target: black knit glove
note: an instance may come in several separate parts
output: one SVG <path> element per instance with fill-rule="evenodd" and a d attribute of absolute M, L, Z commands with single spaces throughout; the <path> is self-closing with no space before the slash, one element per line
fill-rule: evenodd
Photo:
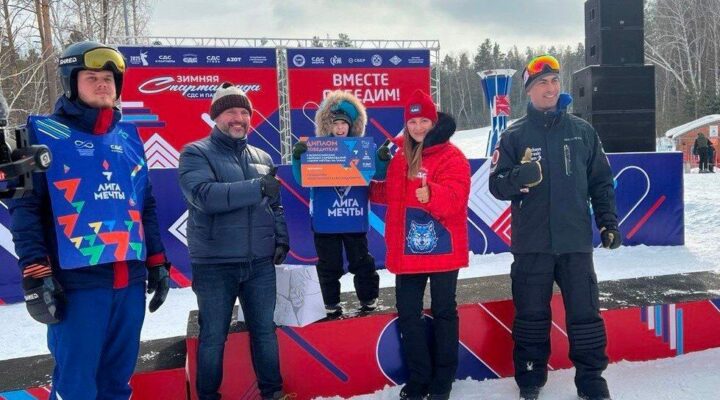
<path fill-rule="evenodd" d="M 622 237 L 620 233 L 617 228 L 613 227 L 603 227 L 600 231 L 602 245 L 604 248 L 615 249 L 619 248 L 622 243 Z"/>
<path fill-rule="evenodd" d="M 293 150 L 293 158 L 297 160 L 300 160 L 303 153 L 304 153 L 308 150 L 307 143 L 304 141 L 299 141 L 294 145 Z"/>
<path fill-rule="evenodd" d="M 272 198 L 276 197 L 279 195 L 281 184 L 279 180 L 275 176 L 277 171 L 277 167 L 273 167 L 270 173 L 266 174 L 260 178 L 261 184 L 262 195 Z"/>
<path fill-rule="evenodd" d="M 24 297 L 28 311 L 31 317 L 37 321 L 44 324 L 54 324 L 60 322 L 63 316 L 64 307 L 66 300 L 62 287 L 52 275 L 51 269 L 49 265 L 43 263 L 29 265 L 24 268 L 22 284 L 24 292 Z"/>
<path fill-rule="evenodd" d="M 515 169 L 515 181 L 522 186 L 530 188 L 540 184 L 543 178 L 541 165 L 539 161 L 531 161 L 532 151 L 530 148 L 526 148 L 525 153 L 521 161 L 521 165 Z"/>
<path fill-rule="evenodd" d="M 170 277 L 169 272 L 171 265 L 168 261 L 163 264 L 154 266 L 148 268 L 147 294 L 154 294 L 149 304 L 148 308 L 151 313 L 156 311 L 165 301 L 169 291 L 169 285 Z"/>
<path fill-rule="evenodd" d="M 283 263 L 289 251 L 289 247 L 287 245 L 281 244 L 275 248 L 274 258 L 273 256 L 273 262 L 275 265 L 279 265 Z"/>
<path fill-rule="evenodd" d="M 391 142 L 388 138 L 383 144 L 383 145 L 378 148 L 377 152 L 377 156 L 379 160 L 384 161 L 390 161 L 392 157 L 391 158 L 391 154 L 389 146 Z"/>

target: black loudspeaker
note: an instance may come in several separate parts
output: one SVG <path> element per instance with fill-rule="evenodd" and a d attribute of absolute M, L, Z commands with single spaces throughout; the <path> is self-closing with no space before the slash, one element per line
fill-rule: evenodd
<path fill-rule="evenodd" d="M 596 112 L 584 114 L 574 113 L 580 117 L 588 121 L 598 133 L 606 153 L 633 152 L 654 152 L 656 148 L 655 127 L 655 110 L 634 110 L 632 111 L 624 111 Z"/>
<path fill-rule="evenodd" d="M 585 59 L 587 67 L 574 73 L 572 78 L 573 108 L 575 114 L 587 120 L 597 130 L 606 152 L 655 152 L 655 75 L 654 66 L 644 64 L 644 0 L 586 0 L 585 5 Z"/>
<path fill-rule="evenodd" d="M 642 29 L 644 25 L 644 4 L 643 0 L 587 0 L 585 3 L 585 30 L 586 35 L 599 31 L 601 29 Z"/>
<path fill-rule="evenodd" d="M 586 65 L 644 65 L 644 59 L 643 0 L 588 0 L 585 4 L 585 57 Z"/>
<path fill-rule="evenodd" d="M 586 65 L 644 65 L 644 31 L 641 29 L 632 30 L 627 29 L 623 30 L 603 30 L 585 37 L 585 59 Z"/>
<path fill-rule="evenodd" d="M 654 65 L 636 66 L 596 66 L 589 66 L 574 73 L 572 77 L 573 111 L 580 114 L 603 111 L 616 111 L 646 109 L 655 109 L 655 72 Z"/>

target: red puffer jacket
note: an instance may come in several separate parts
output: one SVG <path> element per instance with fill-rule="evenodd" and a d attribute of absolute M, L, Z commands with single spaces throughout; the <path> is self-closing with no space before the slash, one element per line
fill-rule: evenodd
<path fill-rule="evenodd" d="M 426 137 L 422 157 L 422 168 L 427 171 L 427 184 L 430 190 L 430 201 L 422 205 L 417 199 L 415 192 L 421 185 L 421 178 L 407 179 L 408 168 L 404 152 L 400 149 L 389 163 L 386 180 L 371 182 L 371 202 L 387 205 L 385 241 L 387 247 L 386 268 L 396 274 L 426 273 L 452 271 L 468 265 L 468 242 L 467 209 L 470 187 L 470 165 L 462 152 L 448 141 L 455 130 L 455 122 L 448 114 L 439 113 L 439 121 Z M 402 148 L 403 137 L 394 140 Z"/>

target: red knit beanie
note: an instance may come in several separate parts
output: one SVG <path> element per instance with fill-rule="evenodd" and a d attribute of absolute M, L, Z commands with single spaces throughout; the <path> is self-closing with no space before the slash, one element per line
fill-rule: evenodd
<path fill-rule="evenodd" d="M 438 119 L 437 109 L 431 97 L 420 89 L 416 89 L 409 98 L 405 106 L 404 113 L 404 119 L 406 123 L 413 118 L 422 117 L 430 119 L 433 123 L 436 123 Z"/>

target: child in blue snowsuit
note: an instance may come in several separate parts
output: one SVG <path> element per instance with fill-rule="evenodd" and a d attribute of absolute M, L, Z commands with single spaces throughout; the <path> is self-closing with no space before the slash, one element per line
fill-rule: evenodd
<path fill-rule="evenodd" d="M 327 314 L 333 318 L 342 315 L 343 310 L 340 304 L 340 279 L 345 272 L 343 266 L 343 247 L 348 261 L 348 271 L 354 274 L 354 284 L 358 298 L 361 304 L 361 311 L 371 311 L 376 308 L 379 289 L 379 277 L 376 271 L 375 261 L 368 249 L 367 233 L 369 226 L 369 190 L 367 186 L 350 186 L 346 187 L 311 187 L 310 211 L 316 251 L 318 257 L 317 270 Z M 353 137 L 364 137 L 367 118 L 365 108 L 356 96 L 342 91 L 333 91 L 325 98 L 315 116 L 316 136 Z M 301 184 L 301 156 L 307 149 L 306 142 L 298 142 L 293 148 L 293 173 L 297 182 Z"/>

